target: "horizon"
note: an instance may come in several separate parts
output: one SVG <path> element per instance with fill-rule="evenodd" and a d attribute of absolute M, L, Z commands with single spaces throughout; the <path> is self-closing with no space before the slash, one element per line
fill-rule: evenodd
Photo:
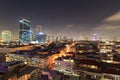
<path fill-rule="evenodd" d="M 109 39 L 113 39 L 113 37 L 114 37 L 119 40 L 120 40 L 119 34 L 120 34 L 119 30 L 120 28 L 120 23 L 119 25 L 120 17 L 120 1 L 118 0 L 115 1 L 111 0 L 99 0 L 101 1 L 91 0 L 93 1 L 86 0 L 72 1 L 74 0 L 66 1 L 60 0 L 56 1 L 52 0 L 52 1 L 47 0 L 43 1 L 36 0 L 36 1 L 31 0 L 27 1 L 28 0 L 22 0 L 18 1 L 14 0 L 9 1 L 5 0 L 1 0 L 0 3 L 0 13 L 1 11 L 0 20 L 0 32 L 3 30 L 10 30 L 12 33 L 14 37 L 12 38 L 18 37 L 19 31 L 19 21 L 22 17 L 31 21 L 31 29 L 37 28 L 36 27 L 37 25 L 41 25 L 43 29 L 44 33 L 46 33 L 55 36 L 60 36 L 58 35 L 65 36 L 70 38 L 79 39 L 86 39 L 84 38 L 92 39 L 93 35 L 96 34 L 98 38 L 101 38 L 109 40 Z"/>

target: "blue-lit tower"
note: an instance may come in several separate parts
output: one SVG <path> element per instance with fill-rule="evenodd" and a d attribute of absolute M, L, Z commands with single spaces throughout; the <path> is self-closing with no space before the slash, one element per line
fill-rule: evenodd
<path fill-rule="evenodd" d="M 38 25 L 36 29 L 33 29 L 36 31 L 33 31 L 33 41 L 37 42 L 39 44 L 45 44 L 47 40 L 47 34 L 43 33 L 42 28 L 42 26 Z"/>
<path fill-rule="evenodd" d="M 39 44 L 45 44 L 46 42 L 47 35 L 42 32 L 39 32 L 36 36 L 36 40 L 37 40 Z"/>
<path fill-rule="evenodd" d="M 29 20 L 25 19 L 20 19 L 19 22 L 20 23 L 19 26 L 20 29 L 19 34 L 19 39 L 22 44 L 29 44 L 30 40 L 30 28 L 31 22 Z"/>

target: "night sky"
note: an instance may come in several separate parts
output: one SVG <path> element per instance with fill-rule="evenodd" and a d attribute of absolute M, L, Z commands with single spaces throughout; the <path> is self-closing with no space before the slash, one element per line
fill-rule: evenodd
<path fill-rule="evenodd" d="M 18 37 L 19 27 L 19 19 L 24 18 L 25 18 L 31 21 L 31 27 L 32 29 L 36 28 L 37 25 L 41 25 L 43 28 L 43 32 L 47 33 L 51 35 L 56 35 L 54 36 L 60 35 L 70 37 L 72 37 L 76 39 L 83 39 L 89 37 L 87 38 L 91 39 L 93 34 L 96 33 L 98 37 L 99 39 L 99 37 L 107 39 L 112 39 L 113 37 L 117 37 L 115 38 L 120 39 L 120 0 L 0 0 L 0 32 L 3 30 L 8 30 L 12 31 L 13 36 L 17 38 Z"/>

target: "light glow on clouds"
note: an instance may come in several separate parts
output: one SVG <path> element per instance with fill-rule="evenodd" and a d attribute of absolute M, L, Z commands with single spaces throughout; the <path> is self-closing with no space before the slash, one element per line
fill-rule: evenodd
<path fill-rule="evenodd" d="M 120 29 L 120 25 L 113 25 L 105 24 L 101 24 L 103 25 L 100 25 L 94 29 L 97 30 L 106 30 L 104 31 L 115 30 Z"/>
<path fill-rule="evenodd" d="M 108 17 L 103 20 L 103 22 L 113 22 L 120 21 L 120 11 L 119 11 L 113 15 Z"/>
<path fill-rule="evenodd" d="M 120 24 L 117 23 L 120 22 L 120 11 L 116 13 L 111 16 L 108 17 L 104 19 L 102 24 L 95 28 L 95 30 L 106 30 L 104 31 L 108 30 L 106 31 L 111 30 L 116 30 L 120 29 Z"/>
<path fill-rule="evenodd" d="M 70 28 L 74 27 L 74 24 L 70 24 L 66 25 L 66 28 Z"/>
<path fill-rule="evenodd" d="M 120 23 L 119 25 L 120 21 L 120 11 L 104 19 L 103 20 L 101 24 L 94 28 L 93 32 L 100 32 L 101 35 L 100 35 L 104 40 L 104 38 L 108 39 L 112 39 L 113 37 L 113 36 L 117 38 L 118 39 L 120 39 L 120 37 L 117 35 L 120 35 Z"/>

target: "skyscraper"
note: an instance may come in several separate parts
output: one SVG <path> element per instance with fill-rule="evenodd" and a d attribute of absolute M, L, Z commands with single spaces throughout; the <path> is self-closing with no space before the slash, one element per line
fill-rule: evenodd
<path fill-rule="evenodd" d="M 11 40 L 11 31 L 5 30 L 3 31 L 2 31 L 1 35 L 3 43 L 4 42 L 10 42 Z"/>
<path fill-rule="evenodd" d="M 30 41 L 30 28 L 31 22 L 29 20 L 25 19 L 20 19 L 19 23 L 20 21 L 19 28 L 20 28 L 19 35 L 20 42 L 23 44 L 29 43 Z"/>
<path fill-rule="evenodd" d="M 39 44 L 45 44 L 47 40 L 47 34 L 43 33 L 42 28 L 43 27 L 39 25 L 39 27 L 38 25 L 36 29 L 34 29 L 33 33 L 32 40 L 38 43 Z"/>
<path fill-rule="evenodd" d="M 36 40 L 37 40 L 39 44 L 45 44 L 46 42 L 47 35 L 42 32 L 38 32 L 40 33 L 36 35 Z"/>

